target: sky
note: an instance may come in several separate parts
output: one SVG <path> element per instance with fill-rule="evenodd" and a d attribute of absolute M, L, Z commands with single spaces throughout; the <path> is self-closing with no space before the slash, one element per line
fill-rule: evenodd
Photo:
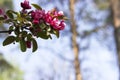
<path fill-rule="evenodd" d="M 21 68 L 25 73 L 24 80 L 39 80 L 43 78 L 46 78 L 45 80 L 49 80 L 47 78 L 46 76 L 51 77 L 55 76 L 55 80 L 64 80 L 68 79 L 75 80 L 74 71 L 73 63 L 72 63 L 69 61 L 74 59 L 73 51 L 71 50 L 70 43 L 71 43 L 69 38 L 68 36 L 64 36 L 60 35 L 62 36 L 58 39 L 54 37 L 53 40 L 47 40 L 37 39 L 37 41 L 39 45 L 39 50 L 38 50 L 34 53 L 31 52 L 31 50 L 27 50 L 27 52 L 22 53 L 19 49 L 19 45 L 15 45 L 13 44 L 3 47 L 1 43 L 0 46 L 0 52 L 4 53 L 5 58 L 13 64 L 15 63 L 16 65 L 17 66 Z M 98 41 L 94 35 L 92 35 L 92 36 L 84 41 L 78 40 L 79 43 L 84 46 L 86 44 L 86 40 L 90 39 L 89 40 L 89 48 L 86 50 L 80 52 L 80 56 L 79 57 L 81 61 L 81 69 L 83 77 L 84 80 L 118 80 L 119 75 L 117 74 L 119 73 L 118 71 L 117 58 L 116 53 L 112 50 L 111 50 L 106 46 Z M 20 9 L 19 3 L 24 0 L 14 0 L 14 5 L 15 10 L 19 11 Z M 28 0 L 32 3 L 33 2 L 37 3 L 37 1 L 35 0 Z M 84 25 L 86 24 L 81 22 L 80 26 L 81 25 Z M 84 30 L 85 26 L 82 28 L 83 27 L 79 28 Z M 46 10 L 49 10 L 52 5 L 51 6 Z M 2 38 L 0 41 L 2 42 L 3 40 Z M 87 0 L 88 2 L 91 0 Z M 41 76 L 41 77 L 39 76 L 40 74 Z"/>

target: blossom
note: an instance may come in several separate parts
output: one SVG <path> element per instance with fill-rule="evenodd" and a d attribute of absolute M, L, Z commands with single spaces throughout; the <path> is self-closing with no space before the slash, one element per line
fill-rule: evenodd
<path fill-rule="evenodd" d="M 49 24 L 50 24 L 53 18 L 50 14 L 49 10 L 45 15 L 44 20 L 45 21 Z"/>
<path fill-rule="evenodd" d="M 64 15 L 63 11 L 59 11 L 59 12 L 55 10 L 52 12 L 51 13 L 54 17 L 63 16 L 64 16 Z"/>
<path fill-rule="evenodd" d="M 31 42 L 30 41 L 26 41 L 26 44 L 27 48 L 31 48 Z"/>
<path fill-rule="evenodd" d="M 40 21 L 41 18 L 42 20 L 45 15 L 45 11 L 43 10 L 36 10 L 31 12 L 31 17 L 33 18 L 33 22 L 34 24 L 38 24 Z"/>
<path fill-rule="evenodd" d="M 63 11 L 59 11 L 58 14 L 58 16 L 64 16 L 64 15 Z"/>
<path fill-rule="evenodd" d="M 64 29 L 66 24 L 65 23 L 64 21 L 59 21 L 55 18 L 52 22 L 51 20 L 51 23 L 50 23 L 54 29 L 59 30 L 63 30 Z"/>
<path fill-rule="evenodd" d="M 3 13 L 2 9 L 0 9 L 0 15 L 4 14 Z"/>
<path fill-rule="evenodd" d="M 64 21 L 60 21 L 56 18 L 54 18 L 50 23 L 50 24 L 53 28 L 54 29 L 59 30 L 63 30 L 65 26 L 65 25 Z"/>
<path fill-rule="evenodd" d="M 46 14 L 44 10 L 36 10 L 31 12 L 31 16 L 33 20 L 33 22 L 32 20 L 33 24 L 38 24 L 42 22 L 40 21 L 43 21 L 47 24 L 45 25 L 49 25 L 54 29 L 59 30 L 63 30 L 65 26 L 65 22 L 62 20 L 60 20 L 56 17 L 63 16 L 64 16 L 63 11 L 59 11 L 59 12 L 55 10 L 51 12 L 52 11 L 48 11 Z"/>
<path fill-rule="evenodd" d="M 56 17 L 61 16 L 63 16 L 64 15 L 62 11 L 56 12 L 58 11 L 54 11 L 52 12 L 48 11 L 45 15 L 44 20 L 47 24 L 51 25 L 52 28 L 56 30 L 63 30 L 65 26 L 65 22 L 62 20 L 60 20 Z"/>
<path fill-rule="evenodd" d="M 6 20 L 8 18 L 7 15 L 4 14 L 3 16 Z"/>
<path fill-rule="evenodd" d="M 31 9 L 31 5 L 30 7 L 29 2 L 28 0 L 23 1 L 25 2 L 21 2 L 21 7 L 24 9 Z"/>
<path fill-rule="evenodd" d="M 64 21 L 61 21 L 59 25 L 59 28 L 57 29 L 62 30 L 64 29 L 66 25 Z"/>
<path fill-rule="evenodd" d="M 38 19 L 34 19 L 33 22 L 35 24 L 39 24 L 39 20 Z"/>
<path fill-rule="evenodd" d="M 7 19 L 7 15 L 5 13 L 1 8 L 0 10 L 0 14 L 3 18 L 4 16 L 4 19 Z"/>
<path fill-rule="evenodd" d="M 33 10 L 31 14 L 32 18 L 37 19 L 43 18 L 44 14 L 45 16 L 45 11 L 43 10 L 35 10 L 34 12 Z"/>

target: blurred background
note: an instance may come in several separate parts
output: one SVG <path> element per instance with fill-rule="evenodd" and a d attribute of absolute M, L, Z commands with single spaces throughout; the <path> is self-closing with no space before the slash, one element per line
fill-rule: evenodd
<path fill-rule="evenodd" d="M 48 11 L 54 8 L 56 8 L 60 11 L 64 12 L 65 16 L 67 16 L 69 20 L 66 21 L 66 29 L 60 32 L 60 37 L 58 40 L 55 36 L 52 40 L 48 40 L 38 39 L 37 40 L 39 46 L 39 49 L 34 53 L 32 53 L 31 49 L 24 53 L 20 51 L 19 46 L 19 45 L 15 44 L 17 45 L 12 44 L 4 47 L 2 45 L 3 40 L 6 38 L 7 34 L 0 34 L 0 80 L 119 80 L 119 76 L 120 46 L 120 8 L 118 7 L 120 4 L 120 0 L 29 0 L 31 4 L 32 3 L 36 3 L 40 5 L 44 9 Z M 0 8 L 5 9 L 14 9 L 15 11 L 19 11 L 21 10 L 20 3 L 24 1 L 25 0 L 0 0 Z M 4 24 L 0 24 L 0 31 L 8 29 L 8 25 Z"/>

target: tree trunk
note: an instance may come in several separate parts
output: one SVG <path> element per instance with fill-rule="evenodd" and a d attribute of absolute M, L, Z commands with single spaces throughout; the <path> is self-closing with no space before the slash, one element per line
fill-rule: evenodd
<path fill-rule="evenodd" d="M 111 0 L 111 5 L 112 11 L 113 21 L 114 29 L 114 33 L 116 45 L 117 52 L 118 56 L 119 68 L 120 70 L 120 0 Z M 120 80 L 120 78 L 118 79 Z"/>
<path fill-rule="evenodd" d="M 69 5 L 70 9 L 71 22 L 71 26 L 72 38 L 72 46 L 74 54 L 74 58 L 75 56 L 74 60 L 75 72 L 75 76 L 76 80 L 82 80 L 81 73 L 80 72 L 80 68 L 79 55 L 79 47 L 76 40 L 77 37 L 76 24 L 74 17 L 75 13 L 74 15 L 74 6 L 75 0 L 70 0 L 70 7 Z"/>

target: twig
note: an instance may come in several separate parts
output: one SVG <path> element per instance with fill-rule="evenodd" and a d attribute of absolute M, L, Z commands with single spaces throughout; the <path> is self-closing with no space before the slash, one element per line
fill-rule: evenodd
<path fill-rule="evenodd" d="M 9 33 L 9 34 L 14 30 L 10 30 L 6 31 L 0 31 L 0 33 Z"/>

